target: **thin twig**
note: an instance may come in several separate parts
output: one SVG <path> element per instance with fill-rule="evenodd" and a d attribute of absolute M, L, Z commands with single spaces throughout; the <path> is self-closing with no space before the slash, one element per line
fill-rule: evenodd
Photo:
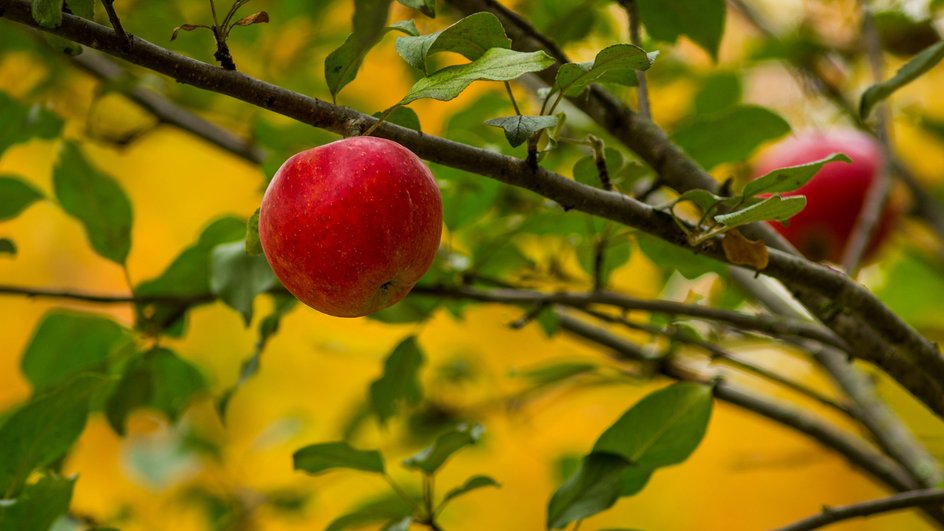
<path fill-rule="evenodd" d="M 212 144 L 253 164 L 261 164 L 265 157 L 262 151 L 248 141 L 238 137 L 227 130 L 210 122 L 170 101 L 165 96 L 140 86 L 120 87 L 121 93 L 150 113 L 160 122 L 184 130 Z M 102 81 L 111 82 L 117 81 L 128 75 L 126 71 L 108 58 L 94 52 L 86 51 L 85 53 L 69 58 L 75 65 Z"/>
<path fill-rule="evenodd" d="M 780 385 L 808 398 L 827 406 L 843 414 L 856 420 L 854 412 L 844 405 L 803 384 L 766 369 L 709 341 L 685 333 L 673 327 L 658 327 L 642 323 L 633 322 L 623 318 L 615 317 L 594 311 L 584 310 L 585 313 L 603 321 L 620 324 L 630 329 L 642 331 L 655 335 L 665 337 L 680 343 L 692 345 L 706 352 L 713 358 L 726 362 L 739 369 Z"/>
<path fill-rule="evenodd" d="M 809 531 L 854 518 L 861 518 L 898 510 L 917 507 L 928 504 L 944 502 L 944 489 L 927 489 L 907 492 L 879 499 L 836 507 L 824 507 L 821 513 L 780 528 L 776 531 Z"/>
<path fill-rule="evenodd" d="M 626 311 L 641 311 L 672 315 L 682 315 L 703 320 L 723 322 L 744 329 L 763 333 L 775 337 L 793 335 L 842 349 L 845 345 L 826 329 L 812 323 L 786 318 L 748 314 L 705 306 L 661 300 L 640 299 L 610 291 L 586 292 L 543 292 L 531 290 L 505 288 L 493 289 L 440 285 L 436 286 L 420 285 L 413 289 L 412 294 L 419 296 L 431 296 L 487 302 L 522 305 L 541 305 L 558 304 L 579 308 L 591 305 L 609 306 Z M 30 298 L 55 298 L 102 304 L 159 303 L 182 304 L 209 302 L 216 298 L 210 293 L 196 295 L 187 298 L 168 296 L 141 296 L 100 294 L 68 289 L 56 289 L 8 285 L 0 285 L 0 294 L 24 296 Z"/>
<path fill-rule="evenodd" d="M 662 374 L 678 380 L 693 381 L 714 385 L 714 394 L 718 398 L 754 412 L 789 428 L 805 434 L 849 460 L 853 465 L 897 491 L 908 491 L 918 486 L 896 463 L 874 450 L 867 442 L 836 428 L 831 424 L 815 416 L 781 402 L 762 396 L 755 392 L 740 388 L 723 380 L 719 381 L 701 369 L 686 364 L 674 356 L 661 366 Z M 611 350 L 610 356 L 620 361 L 651 361 L 642 348 L 627 339 L 573 317 L 562 311 L 557 311 L 561 329 Z"/>
<path fill-rule="evenodd" d="M 888 107 L 886 103 L 880 103 L 875 110 L 876 118 L 875 135 L 878 140 L 883 157 L 875 178 L 871 184 L 842 257 L 842 264 L 847 273 L 854 278 L 857 274 L 859 267 L 880 223 L 891 188 L 891 158 L 893 154 L 890 144 L 890 122 L 888 118 Z M 878 83 L 883 80 L 883 61 L 880 37 L 873 21 L 871 10 L 864 0 L 860 0 L 859 4 L 862 18 L 862 38 L 865 44 L 874 82 Z"/>
<path fill-rule="evenodd" d="M 114 0 L 101 0 L 103 6 L 104 6 L 110 22 L 117 36 L 124 42 L 124 46 L 129 50 L 133 46 L 133 42 L 130 36 L 125 32 L 118 16 L 114 8 Z"/>
<path fill-rule="evenodd" d="M 619 0 L 627 14 L 629 26 L 630 38 L 630 42 L 635 45 L 641 47 L 640 24 L 638 5 L 636 0 Z M 638 113 L 646 119 L 651 120 L 651 108 L 649 102 L 646 76 L 644 71 L 638 70 L 636 73 L 637 83 Z"/>
<path fill-rule="evenodd" d="M 937 462 L 914 436 L 908 428 L 888 407 L 878 396 L 874 385 L 869 377 L 850 362 L 850 356 L 841 349 L 813 345 L 805 341 L 795 341 L 784 335 L 784 340 L 797 346 L 809 353 L 830 376 L 833 381 L 851 401 L 854 406 L 857 419 L 870 433 L 886 453 L 902 465 L 909 474 L 922 486 L 935 486 L 941 481 L 941 473 Z M 802 314 L 756 279 L 748 272 L 738 268 L 731 268 L 731 277 L 741 289 L 783 318 L 802 319 Z"/>

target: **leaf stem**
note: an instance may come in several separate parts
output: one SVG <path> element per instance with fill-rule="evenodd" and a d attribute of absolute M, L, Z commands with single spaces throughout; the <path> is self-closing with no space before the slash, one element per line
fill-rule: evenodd
<path fill-rule="evenodd" d="M 412 510 L 415 510 L 417 505 L 416 500 L 409 496 L 393 479 L 386 471 L 382 475 L 385 480 L 391 487 L 395 493 L 409 505 Z"/>
<path fill-rule="evenodd" d="M 517 116 L 521 116 L 521 113 L 512 90 L 509 82 L 505 80 L 504 85 L 509 96 L 511 102 L 513 106 L 515 112 Z"/>
<path fill-rule="evenodd" d="M 374 124 L 373 124 L 364 132 L 362 136 L 369 136 L 378 128 L 379 128 L 392 113 L 395 110 L 400 107 L 400 104 L 395 104 L 389 108 L 384 111 Z"/>

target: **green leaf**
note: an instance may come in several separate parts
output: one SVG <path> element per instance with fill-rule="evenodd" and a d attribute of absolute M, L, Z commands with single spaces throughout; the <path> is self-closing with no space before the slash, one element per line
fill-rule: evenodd
<path fill-rule="evenodd" d="M 896 91 L 913 81 L 933 68 L 944 58 L 944 40 L 930 46 L 913 57 L 910 61 L 900 68 L 892 78 L 871 86 L 863 93 L 860 103 L 860 115 L 864 120 L 868 117 L 874 107 L 883 100 L 887 98 Z"/>
<path fill-rule="evenodd" d="M 334 468 L 344 468 L 379 473 L 384 473 L 385 469 L 382 456 L 378 450 L 359 450 L 351 447 L 345 442 L 328 442 L 309 445 L 296 451 L 293 455 L 294 470 L 300 470 L 313 475 Z"/>
<path fill-rule="evenodd" d="M 44 198 L 43 194 L 24 181 L 13 176 L 0 176 L 0 216 L 0 220 L 6 220 L 14 218 L 34 202 Z"/>
<path fill-rule="evenodd" d="M 410 36 L 419 36 L 419 31 L 416 27 L 414 19 L 409 19 L 411 20 L 399 21 L 389 25 L 384 29 L 387 31 L 398 31 Z"/>
<path fill-rule="evenodd" d="M 53 171 L 53 181 L 56 198 L 65 212 L 78 220 L 83 224 L 91 246 L 99 255 L 118 264 L 125 264 L 131 246 L 132 206 L 125 193 L 112 177 L 100 172 L 88 162 L 76 144 L 72 142 L 65 142 L 60 150 L 59 157 Z"/>
<path fill-rule="evenodd" d="M 684 382 L 671 385 L 648 395 L 627 411 L 599 437 L 593 449 L 594 453 L 605 453 L 619 455 L 629 463 L 647 468 L 663 467 L 679 463 L 688 458 L 701 441 L 706 430 L 712 409 L 712 391 L 709 386 Z"/>
<path fill-rule="evenodd" d="M 80 372 L 94 369 L 116 352 L 131 345 L 132 339 L 127 330 L 112 320 L 101 316 L 68 311 L 54 310 L 44 316 L 25 349 L 21 361 L 21 371 L 32 384 L 34 391 L 39 392 Z"/>
<path fill-rule="evenodd" d="M 546 337 L 550 338 L 558 331 L 560 324 L 557 314 L 552 307 L 548 306 L 541 310 L 535 320 L 543 331 Z"/>
<path fill-rule="evenodd" d="M 735 106 L 740 102 L 742 95 L 742 82 L 740 73 L 720 71 L 714 73 L 703 80 L 693 100 L 695 113 L 701 115 L 722 111 Z"/>
<path fill-rule="evenodd" d="M 401 4 L 407 7 L 421 11 L 425 15 L 434 19 L 436 15 L 435 6 L 435 0 L 396 0 Z"/>
<path fill-rule="evenodd" d="M 724 0 L 637 0 L 639 16 L 648 33 L 655 39 L 670 42 L 676 41 L 680 35 L 685 35 L 708 52 L 713 58 L 717 59 L 718 50 L 724 30 L 726 9 Z"/>
<path fill-rule="evenodd" d="M 447 101 L 455 98 L 475 80 L 509 81 L 528 73 L 536 72 L 546 69 L 554 63 L 553 59 L 542 51 L 528 53 L 498 48 L 493 48 L 471 63 L 447 67 L 416 82 L 399 104 L 404 105 L 416 100 L 426 98 Z"/>
<path fill-rule="evenodd" d="M 481 475 L 477 475 L 469 478 L 460 486 L 454 488 L 447 492 L 439 506 L 444 506 L 450 501 L 471 491 L 487 487 L 493 487 L 500 488 L 501 484 L 489 476 Z"/>
<path fill-rule="evenodd" d="M 240 241 L 218 245 L 213 250 L 211 256 L 211 267 L 210 286 L 211 292 L 219 297 L 226 304 L 243 315 L 246 327 L 250 324 L 253 313 L 253 302 L 257 294 L 267 291 L 277 285 L 277 280 L 264 256 L 247 256 L 245 242 Z"/>
<path fill-rule="evenodd" d="M 497 181 L 478 178 L 466 172 L 441 166 L 433 166 L 434 173 L 441 182 L 440 186 L 442 191 L 444 223 L 452 232 L 481 220 L 495 206 L 496 200 L 502 188 Z"/>
<path fill-rule="evenodd" d="M 206 380 L 197 368 L 166 348 L 154 348 L 128 364 L 122 377 L 106 403 L 106 416 L 113 429 L 120 435 L 124 434 L 125 421 L 129 414 L 136 409 L 146 407 L 155 409 L 163 413 L 169 421 L 176 422 L 195 396 L 206 389 Z"/>
<path fill-rule="evenodd" d="M 414 522 L 412 516 L 407 516 L 402 518 L 390 521 L 380 530 L 382 531 L 409 531 L 410 526 Z"/>
<path fill-rule="evenodd" d="M 739 210 L 730 213 L 713 216 L 716 222 L 724 224 L 728 229 L 760 221 L 785 221 L 800 212 L 806 205 L 806 196 L 795 196 L 783 197 L 779 195 L 775 195 L 760 202 Z"/>
<path fill-rule="evenodd" d="M 485 122 L 486 124 L 502 128 L 509 143 L 513 147 L 519 146 L 539 131 L 556 126 L 558 121 L 557 116 L 525 116 L 517 115 L 513 116 L 490 119 Z"/>
<path fill-rule="evenodd" d="M 297 305 L 297 299 L 290 295 L 274 294 L 275 307 L 272 312 L 260 321 L 258 328 L 259 337 L 255 344 L 253 354 L 241 364 L 239 377 L 236 383 L 222 393 L 217 403 L 217 410 L 221 419 L 225 420 L 229 402 L 236 391 L 258 372 L 263 351 L 270 338 L 279 330 L 282 317 Z"/>
<path fill-rule="evenodd" d="M 394 305 L 374 313 L 367 316 L 368 319 L 390 324 L 416 323 L 425 321 L 431 317 L 442 304 L 442 300 L 435 297 L 406 297 Z"/>
<path fill-rule="evenodd" d="M 74 15 L 87 19 L 92 20 L 94 19 L 94 7 L 97 0 L 68 0 L 68 7 Z"/>
<path fill-rule="evenodd" d="M 0 155 L 13 145 L 29 141 L 33 139 L 49 139 L 56 138 L 60 135 L 64 122 L 59 116 L 43 107 L 38 105 L 31 106 L 23 104 L 0 90 L 0 114 L 3 118 L 4 127 L 0 127 Z"/>
<path fill-rule="evenodd" d="M 247 255 L 252 256 L 261 256 L 264 254 L 259 237 L 259 230 L 258 226 L 260 209 L 256 209 L 247 222 L 246 226 L 245 249 Z"/>
<path fill-rule="evenodd" d="M 568 63 L 561 66 L 557 73 L 554 88 L 569 96 L 574 96 L 579 94 L 592 83 L 599 81 L 627 81 L 620 77 L 613 77 L 612 74 L 620 72 L 631 72 L 639 70 L 647 70 L 652 64 L 659 52 L 648 53 L 635 45 L 627 44 L 615 44 L 600 51 L 596 56 L 593 62 L 579 63 Z M 633 74 L 632 81 L 636 80 Z"/>
<path fill-rule="evenodd" d="M 369 394 L 371 407 L 382 425 L 394 415 L 400 403 L 406 403 L 412 405 L 418 404 L 423 396 L 418 377 L 419 370 L 424 361 L 424 357 L 415 336 L 410 336 L 397 345 L 385 360 L 383 375 L 369 385 Z"/>
<path fill-rule="evenodd" d="M 407 107 L 401 107 L 397 107 L 386 117 L 385 121 L 419 132 L 421 132 L 421 126 L 419 118 L 415 111 Z M 383 113 L 381 111 L 373 114 L 374 118 L 380 118 Z"/>
<path fill-rule="evenodd" d="M 853 162 L 847 156 L 841 153 L 836 153 L 822 159 L 808 163 L 774 170 L 759 178 L 747 183 L 742 192 L 743 197 L 750 197 L 764 193 L 772 193 L 787 192 L 795 190 L 807 183 L 826 163 L 840 161 L 848 163 Z"/>
<path fill-rule="evenodd" d="M 939 326 L 941 301 L 944 296 L 944 275 L 941 275 L 941 267 L 938 261 L 913 248 L 907 248 L 893 260 L 883 264 L 883 271 L 881 283 L 875 290 L 877 296 L 908 323 L 919 328 L 935 329 Z"/>
<path fill-rule="evenodd" d="M 325 59 L 325 75 L 328 86 L 333 98 L 349 83 L 354 80 L 366 54 L 378 43 L 386 31 L 386 24 L 391 0 L 355 0 L 355 9 L 352 22 L 353 32 L 340 47 L 331 52 Z"/>
<path fill-rule="evenodd" d="M 478 424 L 471 425 L 461 424 L 454 429 L 441 435 L 429 446 L 405 460 L 403 464 L 406 468 L 418 469 L 428 475 L 434 474 L 452 454 L 465 447 L 476 443 L 484 432 L 484 428 Z"/>
<path fill-rule="evenodd" d="M 642 251 L 656 267 L 672 271 L 676 271 L 686 278 L 693 279 L 710 272 L 724 276 L 726 272 L 726 265 L 701 255 L 690 249 L 673 245 L 658 238 L 637 232 L 637 243 Z"/>
<path fill-rule="evenodd" d="M 622 483 L 620 496 L 625 497 L 632 496 L 643 490 L 648 483 L 654 470 L 650 467 L 637 465 L 632 465 L 623 472 Z"/>
<path fill-rule="evenodd" d="M 66 383 L 36 395 L 27 403 L 12 413 L 0 427 L 0 476 L 0 492 L 5 498 L 18 493 L 33 470 L 45 467 L 57 461 L 65 455 L 82 433 L 88 416 L 90 397 L 106 382 L 103 378 L 91 375 L 82 375 Z"/>
<path fill-rule="evenodd" d="M 56 519 L 68 512 L 76 477 L 66 478 L 54 475 L 46 475 L 33 484 L 27 485 L 15 500 L 0 500 L 0 531 L 47 530 L 51 528 Z"/>
<path fill-rule="evenodd" d="M 452 52 L 457 53 L 472 61 L 480 58 L 488 50 L 492 48 L 510 49 L 511 43 L 505 33 L 503 26 L 496 16 L 488 12 L 478 12 L 464 18 L 441 31 L 422 36 L 397 38 L 396 51 L 409 65 L 428 74 L 427 58 L 431 55 L 440 52 Z"/>
<path fill-rule="evenodd" d="M 55 28 L 61 25 L 62 19 L 62 10 L 63 0 L 32 0 L 31 13 L 34 19 L 40 26 L 48 28 Z"/>
<path fill-rule="evenodd" d="M 599 282 L 604 286 L 607 285 L 612 274 L 616 269 L 624 265 L 629 261 L 631 254 L 631 247 L 629 238 L 610 238 L 604 245 Z M 580 266 L 591 277 L 595 274 L 597 248 L 595 240 L 590 239 L 577 248 L 577 259 Z"/>
<path fill-rule="evenodd" d="M 11 239 L 7 238 L 0 238 L 0 255 L 8 254 L 13 256 L 17 253 L 17 248 L 15 244 Z"/>
<path fill-rule="evenodd" d="M 602 186 L 596 161 L 594 156 L 587 156 L 580 159 L 574 164 L 572 172 L 575 180 L 582 183 L 599 188 Z M 623 156 L 617 149 L 606 147 L 604 150 L 604 158 L 607 170 L 613 183 L 616 184 L 618 179 L 616 177 L 623 166 Z"/>
<path fill-rule="evenodd" d="M 595 452 L 584 457 L 577 471 L 555 491 L 548 505 L 547 520 L 547 527 L 556 529 L 564 527 L 571 522 L 585 518 L 603 511 L 615 504 L 621 493 L 623 472 L 631 465 L 621 455 Z"/>
<path fill-rule="evenodd" d="M 326 527 L 325 531 L 341 531 L 371 523 L 406 517 L 412 514 L 413 508 L 409 505 L 399 496 L 391 493 L 380 498 L 361 505 L 354 511 L 337 518 Z"/>
<path fill-rule="evenodd" d="M 791 131 L 790 126 L 785 120 L 776 114 L 762 107 L 746 105 L 733 107 L 720 114 L 710 115 L 681 128 L 672 135 L 674 141 L 705 168 L 709 169 L 719 164 L 729 162 L 739 162 L 747 159 L 756 148 L 766 141 L 775 139 Z"/>
<path fill-rule="evenodd" d="M 213 248 L 222 243 L 235 241 L 243 237 L 246 231 L 246 224 L 238 218 L 227 216 L 216 220 L 204 229 L 197 242 L 183 251 L 159 277 L 140 283 L 134 290 L 138 297 L 174 297 L 183 299 L 204 296 L 210 292 L 210 256 Z M 181 322 L 186 307 L 185 303 L 149 303 L 136 306 L 137 328 L 162 330 Z"/>
<path fill-rule="evenodd" d="M 600 365 L 596 363 L 564 361 L 562 362 L 546 363 L 538 366 L 522 370 L 515 370 L 510 374 L 514 377 L 523 379 L 535 385 L 546 385 L 555 383 L 583 374 L 594 372 Z"/>
<path fill-rule="evenodd" d="M 704 189 L 691 189 L 681 194 L 679 197 L 672 201 L 667 206 L 673 206 L 680 202 L 686 201 L 691 202 L 698 206 L 703 211 L 707 211 L 715 205 L 722 204 L 731 199 L 718 196 Z"/>

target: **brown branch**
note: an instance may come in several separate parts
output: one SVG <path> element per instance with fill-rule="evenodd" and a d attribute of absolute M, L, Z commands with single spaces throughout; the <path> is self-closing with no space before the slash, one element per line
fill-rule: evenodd
<path fill-rule="evenodd" d="M 850 351 L 867 358 L 881 367 L 914 393 L 933 410 L 941 408 L 944 404 L 934 397 L 941 393 L 940 380 L 924 378 L 921 374 L 925 363 L 937 364 L 942 359 L 937 349 L 913 330 L 901 335 L 907 325 L 891 312 L 878 319 L 878 313 L 847 311 L 853 309 L 830 294 L 800 286 L 794 280 L 774 273 L 768 268 L 768 274 L 786 283 L 795 297 L 817 318 L 832 329 L 850 345 Z M 587 94 L 570 100 L 573 104 L 638 155 L 656 171 L 660 181 L 680 192 L 697 188 L 716 191 L 720 185 L 674 144 L 659 127 L 628 109 L 622 102 L 598 86 L 591 86 Z M 497 8 L 495 0 L 447 0 L 465 14 L 489 10 L 501 20 L 516 49 L 527 51 L 541 49 L 549 40 L 530 26 L 519 22 L 521 17 L 508 16 L 505 8 Z M 774 249 L 796 252 L 785 240 L 766 225 L 755 224 L 743 230 L 749 237 L 762 240 Z M 538 74 L 545 83 L 552 84 L 557 68 L 553 67 Z M 555 57 L 562 61 L 567 59 L 563 55 Z M 939 402 L 932 406 L 927 400 Z M 843 282 L 846 287 L 856 284 Z M 776 263 L 780 258 L 771 258 Z"/>
<path fill-rule="evenodd" d="M 837 507 L 824 507 L 821 513 L 780 528 L 776 531 L 809 531 L 854 518 L 861 518 L 903 509 L 919 507 L 927 504 L 944 502 L 944 489 L 926 489 L 906 492 L 880 499 Z"/>
<path fill-rule="evenodd" d="M 595 305 L 608 306 L 624 311 L 640 311 L 678 316 L 686 316 L 703 320 L 727 323 L 742 329 L 760 332 L 773 337 L 792 336 L 808 339 L 838 348 L 843 348 L 844 344 L 826 329 L 817 325 L 798 320 L 762 315 L 754 315 L 697 305 L 669 301 L 640 299 L 609 291 L 579 292 L 544 292 L 512 288 L 489 289 L 455 286 L 430 286 L 420 285 L 413 288 L 412 295 L 437 297 L 507 304 L 539 306 L 555 304 L 579 308 Z M 0 294 L 23 296 L 30 298 L 48 298 L 72 300 L 102 304 L 158 303 L 184 304 L 208 302 L 216 298 L 210 293 L 190 297 L 114 295 L 100 294 L 68 289 L 55 289 L 7 285 L 0 285 Z"/>
<path fill-rule="evenodd" d="M 249 142 L 179 106 L 158 93 L 140 86 L 120 89 L 123 95 L 147 111 L 162 123 L 184 130 L 253 164 L 261 164 L 265 158 L 263 152 Z M 87 51 L 88 52 L 69 58 L 78 67 L 102 81 L 111 82 L 119 80 L 128 74 L 124 69 L 102 55 Z"/>
<path fill-rule="evenodd" d="M 883 157 L 878 172 L 869 189 L 842 257 L 843 267 L 851 277 L 857 276 L 861 261 L 878 227 L 891 190 L 891 160 L 893 153 L 890 143 L 890 124 L 887 105 L 883 103 L 876 108 L 875 113 L 877 118 L 874 133 L 878 140 Z M 883 61 L 880 37 L 874 23 L 869 7 L 860 2 L 860 9 L 862 16 L 862 36 L 868 56 L 874 82 L 878 83 L 883 81 Z"/>
<path fill-rule="evenodd" d="M 126 33 L 114 8 L 114 0 L 100 0 L 107 13 L 110 22 L 116 34 L 123 42 L 126 49 L 130 49 L 133 45 L 132 37 Z"/>
<path fill-rule="evenodd" d="M 944 415 L 944 360 L 936 348 L 862 287 L 837 272 L 773 248 L 766 274 L 784 281 L 798 293 L 816 294 L 824 300 L 820 304 L 806 303 L 813 312 L 851 344 L 857 354 L 879 365 L 938 414 Z M 180 55 L 137 38 L 131 51 L 124 49 L 114 31 L 93 22 L 66 14 L 59 28 L 40 28 L 32 18 L 28 0 L 0 0 L 0 11 L 10 20 L 61 36 L 108 53 L 197 87 L 231 96 L 311 125 L 341 134 L 348 133 L 376 120 L 361 113 L 299 94 L 234 71 L 227 71 Z M 507 184 L 531 190 L 562 205 L 643 230 L 676 245 L 687 247 L 686 236 L 669 215 L 621 194 L 595 189 L 541 168 L 532 168 L 527 162 L 399 127 L 388 123 L 377 129 L 376 134 L 400 143 L 428 160 L 493 178 Z M 640 146 L 657 159 L 652 161 L 660 174 L 678 176 L 690 171 L 708 178 L 712 189 L 718 185 L 670 142 L 660 128 L 633 115 L 626 132 L 638 133 Z M 869 331 L 854 321 L 843 324 L 842 312 L 848 312 L 867 322 L 879 335 L 870 337 Z M 727 260 L 719 245 L 709 245 L 699 250 L 705 255 L 723 261 Z M 622 113 L 616 112 L 609 119 L 618 121 Z M 773 234 L 769 228 L 759 227 L 766 234 Z M 883 341 L 888 344 L 881 348 L 857 348 L 881 346 Z M 616 101 L 617 110 L 625 108 Z"/>
<path fill-rule="evenodd" d="M 897 491 L 907 491 L 917 487 L 913 480 L 895 463 L 869 446 L 866 442 L 836 428 L 824 420 L 788 405 L 765 397 L 722 380 L 715 380 L 713 376 L 700 369 L 686 365 L 677 358 L 672 358 L 661 367 L 662 374 L 674 379 L 699 382 L 709 384 L 714 383 L 714 393 L 717 398 L 751 411 L 789 428 L 805 434 L 844 457 L 856 467 Z M 611 357 L 624 361 L 651 361 L 638 345 L 620 336 L 559 311 L 558 316 L 562 329 L 598 345 L 604 346 L 612 350 Z"/>
<path fill-rule="evenodd" d="M 869 432 L 885 452 L 903 466 L 908 473 L 923 486 L 935 486 L 941 481 L 941 473 L 937 462 L 915 438 L 909 429 L 888 407 L 878 396 L 870 377 L 853 365 L 847 352 L 828 346 L 821 347 L 806 341 L 796 341 L 784 335 L 785 340 L 808 352 L 825 370 L 854 406 L 856 418 Z M 740 269 L 731 268 L 732 279 L 747 293 L 777 314 L 785 318 L 801 319 L 802 315 L 794 308 L 778 298 L 774 292 L 768 290 L 750 274 Z"/>
<path fill-rule="evenodd" d="M 736 368 L 782 386 L 810 399 L 829 407 L 857 421 L 855 413 L 846 406 L 801 383 L 792 380 L 758 365 L 711 342 L 688 334 L 672 326 L 660 327 L 629 321 L 628 319 L 611 316 L 597 311 L 583 310 L 586 314 L 603 321 L 622 325 L 628 328 L 667 338 L 680 343 L 691 345 L 704 351 L 714 360 L 719 360 L 727 363 Z"/>

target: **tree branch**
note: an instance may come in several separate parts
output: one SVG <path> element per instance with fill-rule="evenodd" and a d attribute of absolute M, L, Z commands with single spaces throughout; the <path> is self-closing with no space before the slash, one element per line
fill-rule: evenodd
<path fill-rule="evenodd" d="M 821 444 L 843 456 L 855 466 L 894 490 L 905 491 L 915 489 L 917 485 L 898 465 L 873 449 L 865 442 L 834 427 L 826 421 L 780 402 L 776 402 L 722 380 L 715 380 L 714 375 L 706 373 L 701 369 L 687 365 L 673 356 L 660 369 L 664 375 L 677 380 L 714 384 L 714 394 L 719 399 L 749 410 L 791 429 L 806 434 Z M 611 356 L 622 361 L 649 361 L 641 347 L 622 337 L 573 317 L 559 310 L 557 314 L 562 329 L 596 344 L 604 346 L 612 350 Z"/>
<path fill-rule="evenodd" d="M 758 365 L 714 343 L 686 333 L 671 326 L 659 327 L 630 321 L 624 318 L 616 317 L 595 311 L 583 309 L 584 313 L 602 321 L 622 325 L 629 329 L 642 331 L 650 334 L 667 338 L 679 343 L 691 345 L 704 351 L 714 360 L 725 362 L 736 368 L 782 386 L 821 404 L 825 405 L 857 421 L 856 412 L 852 411 L 846 406 L 799 382 L 792 380 Z"/>
<path fill-rule="evenodd" d="M 852 278 L 857 275 L 862 259 L 880 223 L 891 189 L 891 160 L 893 153 L 890 144 L 890 124 L 888 116 L 888 106 L 882 102 L 875 110 L 876 120 L 874 135 L 878 140 L 882 156 L 878 172 L 869 189 L 842 257 L 843 267 Z M 862 19 L 862 38 L 865 44 L 874 82 L 878 83 L 883 81 L 883 63 L 880 37 L 874 23 L 870 9 L 863 0 L 859 2 Z"/>
<path fill-rule="evenodd" d="M 578 308 L 582 308 L 594 305 L 608 306 L 625 311 L 640 311 L 670 315 L 681 315 L 703 320 L 727 323 L 739 328 L 763 333 L 773 337 L 789 335 L 812 340 L 838 348 L 844 348 L 844 344 L 824 327 L 798 320 L 764 315 L 752 315 L 729 310 L 717 309 L 705 306 L 660 300 L 648 300 L 636 298 L 609 291 L 579 292 L 544 292 L 522 289 L 485 289 L 469 287 L 440 285 L 436 286 L 419 285 L 414 288 L 410 295 L 428 296 L 486 302 L 522 305 L 539 305 L 556 304 Z M 8 285 L 0 285 L 0 294 L 24 296 L 30 298 L 45 298 L 64 299 L 103 304 L 160 303 L 202 303 L 214 300 L 215 296 L 209 293 L 186 298 L 163 296 L 155 297 L 99 294 L 67 289 L 54 289 Z"/>
<path fill-rule="evenodd" d="M 870 378 L 851 363 L 850 356 L 841 349 L 817 346 L 806 341 L 795 341 L 785 336 L 785 340 L 808 352 L 830 376 L 833 381 L 854 404 L 856 418 L 871 434 L 885 452 L 903 466 L 906 471 L 922 486 L 936 486 L 941 480 L 941 473 L 937 462 L 915 438 L 909 430 L 878 396 Z M 769 292 L 755 279 L 742 270 L 731 267 L 732 279 L 745 291 L 777 314 L 785 318 L 803 318 L 799 312 L 776 297 L 775 293 Z"/>
<path fill-rule="evenodd" d="M 160 123 L 167 124 L 186 131 L 251 163 L 258 165 L 264 161 L 264 153 L 249 142 L 179 106 L 157 92 L 138 86 L 122 89 L 122 94 L 157 118 Z M 70 58 L 73 63 L 81 69 L 99 79 L 108 82 L 117 81 L 128 74 L 121 67 L 103 56 L 87 50 L 85 53 Z"/>
<path fill-rule="evenodd" d="M 944 502 L 944 489 L 927 489 L 901 493 L 885 498 L 837 507 L 824 507 L 821 513 L 780 528 L 776 531 L 809 531 L 850 519 L 866 517 L 902 509 L 918 507 L 927 504 Z"/>
<path fill-rule="evenodd" d="M 903 331 L 898 324 L 909 327 L 890 312 L 884 316 L 896 322 L 879 320 L 877 315 L 850 315 L 837 310 L 835 298 L 823 292 L 799 287 L 793 279 L 771 274 L 791 287 L 792 292 L 810 312 L 850 344 L 850 352 L 866 356 L 898 380 L 908 389 L 921 389 L 922 399 L 934 411 L 944 404 L 930 405 L 927 400 L 941 392 L 937 380 L 931 381 L 917 375 L 923 369 L 918 365 L 942 359 L 937 349 L 912 329 L 905 335 L 896 335 Z M 680 192 L 697 188 L 717 191 L 719 184 L 670 141 L 664 131 L 650 121 L 642 119 L 613 96 L 597 86 L 591 86 L 586 95 L 570 99 L 572 103 L 637 154 L 657 172 L 660 181 Z M 509 11 L 493 0 L 447 0 L 465 14 L 488 10 L 500 18 L 516 49 L 527 51 L 541 49 L 549 40 L 529 25 L 519 23 L 520 17 L 508 16 Z M 796 252 L 785 240 L 766 225 L 756 224 L 745 228 L 744 232 L 752 238 L 760 239 L 775 249 Z M 548 85 L 554 82 L 555 66 L 538 74 Z M 560 62 L 568 59 L 562 54 L 554 54 Z M 922 360 L 911 358 L 914 353 Z"/>
<path fill-rule="evenodd" d="M 829 306 L 810 308 L 856 348 L 857 354 L 878 364 L 940 416 L 944 414 L 944 360 L 935 347 L 862 287 L 841 274 L 793 255 L 774 249 L 770 251 L 770 263 L 765 273 L 785 282 L 799 292 L 814 292 L 829 301 Z M 533 169 L 527 162 L 447 140 L 426 135 L 387 123 L 377 129 L 377 134 L 400 143 L 428 160 L 490 177 L 505 183 L 530 190 L 565 206 L 641 229 L 676 245 L 686 246 L 685 235 L 669 215 L 621 194 L 595 189 L 541 168 Z M 125 50 L 113 30 L 78 17 L 64 14 L 62 25 L 56 29 L 39 28 L 111 54 L 201 88 L 228 95 L 321 128 L 344 135 L 376 120 L 353 110 L 301 95 L 234 71 L 227 71 L 182 56 L 139 39 L 131 50 Z M 677 175 L 693 170 L 696 175 L 708 176 L 667 140 L 664 133 L 650 122 L 633 117 L 629 131 L 638 133 L 651 154 L 659 153 L 656 167 L 661 173 Z M 893 350 L 858 349 L 862 337 L 869 337 L 862 328 L 851 324 L 843 329 L 839 309 L 859 316 L 886 340 Z M 28 0 L 0 0 L 3 16 L 19 23 L 38 28 L 30 13 Z M 704 255 L 723 261 L 727 260 L 719 245 L 709 245 L 700 250 Z M 718 185 L 708 177 L 712 188 Z"/>

